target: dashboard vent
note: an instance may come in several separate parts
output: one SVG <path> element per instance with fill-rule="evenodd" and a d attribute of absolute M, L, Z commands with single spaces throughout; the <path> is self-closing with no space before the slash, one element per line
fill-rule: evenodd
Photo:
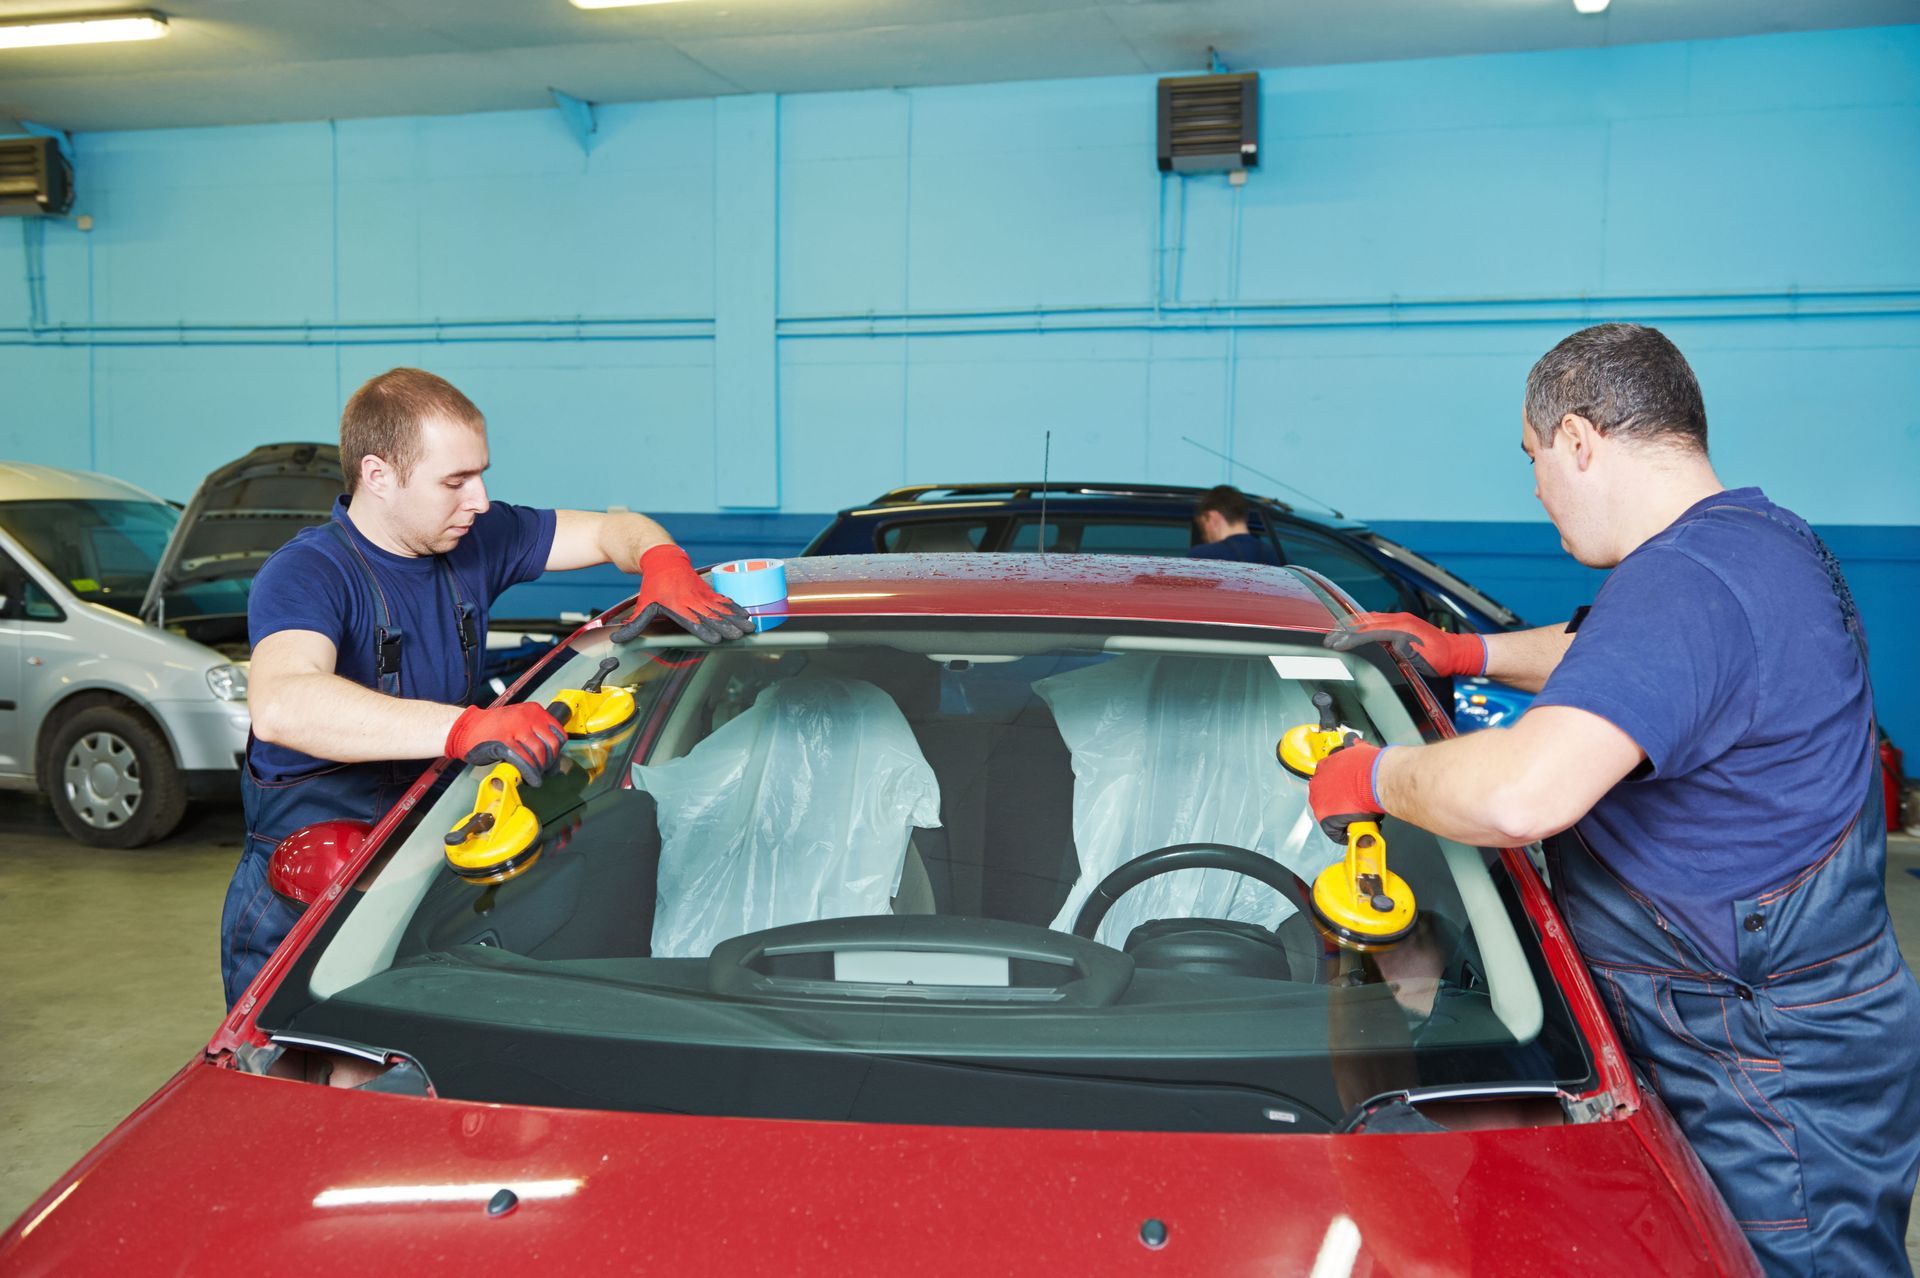
<path fill-rule="evenodd" d="M 1244 73 L 1167 78 L 1158 81 L 1158 166 L 1161 171 L 1184 172 L 1225 171 L 1255 168 L 1258 163 L 1258 74 Z"/>

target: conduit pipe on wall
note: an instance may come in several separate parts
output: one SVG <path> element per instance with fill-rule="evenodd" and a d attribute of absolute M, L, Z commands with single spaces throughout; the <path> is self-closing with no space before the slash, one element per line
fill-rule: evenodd
<path fill-rule="evenodd" d="M 1225 385 L 1225 415 L 1224 450 L 1229 457 L 1234 455 L 1237 441 L 1238 359 L 1241 316 L 1233 302 L 1237 302 L 1240 284 L 1243 196 L 1245 188 L 1243 182 L 1231 186 L 1232 209 L 1227 278 L 1230 301 L 1228 317 L 1227 348 L 1224 373 Z M 1222 478 L 1231 481 L 1232 464 L 1228 463 Z"/>
<path fill-rule="evenodd" d="M 632 327 L 681 325 L 693 328 L 713 325 L 711 316 L 654 316 L 650 317 L 579 317 L 458 320 L 265 322 L 157 322 L 141 324 L 44 324 L 38 327 L 51 333 L 89 331 L 105 333 L 249 332 L 396 331 L 433 331 L 512 327 L 577 329 L 612 326 Z M 21 332 L 27 329 L 0 328 L 0 332 Z"/>
<path fill-rule="evenodd" d="M 37 218 L 24 218 L 21 223 L 26 290 L 29 306 L 29 327 L 36 331 L 45 327 L 47 318 L 46 283 L 44 256 L 44 222 Z"/>
<path fill-rule="evenodd" d="M 1158 308 L 1131 303 L 1042 307 L 788 315 L 775 320 L 778 338 L 861 338 L 1151 331 L 1175 332 L 1321 328 L 1499 325 L 1582 322 L 1624 313 L 1648 321 L 1876 318 L 1920 314 L 1920 288 L 1757 293 L 1619 294 L 1556 298 L 1506 297 L 1363 300 L 1164 302 Z M 430 345 L 469 342 L 571 342 L 712 341 L 714 325 L 710 316 L 639 316 L 321 323 L 36 324 L 0 328 L 0 346 Z"/>
<path fill-rule="evenodd" d="M 1883 318 L 1920 314 L 1920 291 L 1901 298 L 1850 299 L 1736 307 L 1680 300 L 1625 302 L 1599 298 L 1530 303 L 1529 308 L 1509 308 L 1493 303 L 1440 306 L 1379 303 L 1343 306 L 1308 304 L 1230 303 L 1214 308 L 1163 306 L 1159 312 L 1140 306 L 1085 307 L 963 315 L 860 316 L 780 321 L 779 336 L 784 339 L 862 338 L 1146 331 L 1179 332 L 1516 325 L 1593 322 L 1626 314 L 1643 321 L 1757 321 L 1786 319 Z"/>
<path fill-rule="evenodd" d="M 132 348 L 157 349 L 271 347 L 334 347 L 487 344 L 599 344 L 644 341 L 712 341 L 711 335 L 671 336 L 628 334 L 445 334 L 433 337 L 350 337 L 202 334 L 171 339 L 124 337 L 85 339 L 34 337 L 10 337 L 0 329 L 0 347 L 69 347 L 77 349 L 109 349 Z"/>
<path fill-rule="evenodd" d="M 1187 213 L 1187 192 L 1190 179 L 1184 175 L 1160 172 L 1156 212 L 1155 247 L 1152 296 L 1152 306 L 1156 312 L 1167 306 L 1180 305 L 1183 272 Z M 1170 176 L 1178 185 L 1177 219 L 1171 245 L 1167 240 L 1167 188 Z M 1171 291 L 1167 286 L 1167 262 L 1170 257 L 1174 262 L 1174 275 Z"/>
<path fill-rule="evenodd" d="M 585 343 L 655 341 L 712 341 L 712 320 L 643 318 L 630 320 L 515 320 L 401 324 L 381 323 L 110 325 L 44 325 L 37 328 L 0 328 L 0 346 L 142 347 L 239 346 L 314 346 L 437 345 L 467 343 Z"/>
<path fill-rule="evenodd" d="M 1614 308 L 1687 304 L 1728 304 L 1764 308 L 1769 317 L 1787 316 L 1837 303 L 1852 305 L 1881 304 L 1870 313 L 1905 314 L 1920 306 L 1920 287 L 1912 288 L 1747 292 L 1708 292 L 1657 294 L 1589 294 L 1562 296 L 1502 296 L 1366 299 L 1339 299 L 1162 301 L 1160 309 L 1188 312 L 1220 311 L 1345 311 L 1389 309 L 1400 312 L 1461 308 L 1590 306 Z M 951 309 L 898 312 L 881 311 L 782 315 L 782 324 L 1037 317 L 1090 314 L 1144 313 L 1154 308 L 1138 303 L 1092 303 L 1074 305 Z"/>

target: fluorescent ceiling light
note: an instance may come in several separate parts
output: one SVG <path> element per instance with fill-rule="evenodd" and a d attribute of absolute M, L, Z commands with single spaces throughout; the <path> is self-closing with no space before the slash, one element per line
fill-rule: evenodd
<path fill-rule="evenodd" d="M 1610 0 L 1573 0 L 1576 11 L 1582 14 L 1591 15 L 1602 13 L 1608 8 Z"/>
<path fill-rule="evenodd" d="M 0 21 L 0 48 L 25 48 L 156 39 L 167 35 L 169 30 L 166 19 L 155 11 L 140 11 L 78 15 L 70 17 L 46 17 Z"/>
<path fill-rule="evenodd" d="M 679 2 L 676 0 L 570 0 L 576 7 L 589 10 L 671 3 Z"/>

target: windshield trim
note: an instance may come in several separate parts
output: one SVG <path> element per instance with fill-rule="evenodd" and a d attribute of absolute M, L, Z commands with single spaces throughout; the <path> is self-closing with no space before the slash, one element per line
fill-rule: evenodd
<path fill-rule="evenodd" d="M 1497 623 L 1512 629 L 1522 628 L 1526 624 L 1518 614 L 1451 570 L 1371 529 L 1362 534 L 1378 552 L 1430 579 L 1431 583 L 1458 595 L 1466 602 Z"/>

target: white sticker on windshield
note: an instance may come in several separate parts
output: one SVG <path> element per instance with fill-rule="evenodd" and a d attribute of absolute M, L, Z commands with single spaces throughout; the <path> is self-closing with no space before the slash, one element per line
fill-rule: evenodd
<path fill-rule="evenodd" d="M 1290 680 L 1303 681 L 1352 681 L 1352 676 L 1345 664 L 1337 658 L 1316 656 L 1282 655 L 1275 654 L 1268 657 L 1280 677 Z"/>

